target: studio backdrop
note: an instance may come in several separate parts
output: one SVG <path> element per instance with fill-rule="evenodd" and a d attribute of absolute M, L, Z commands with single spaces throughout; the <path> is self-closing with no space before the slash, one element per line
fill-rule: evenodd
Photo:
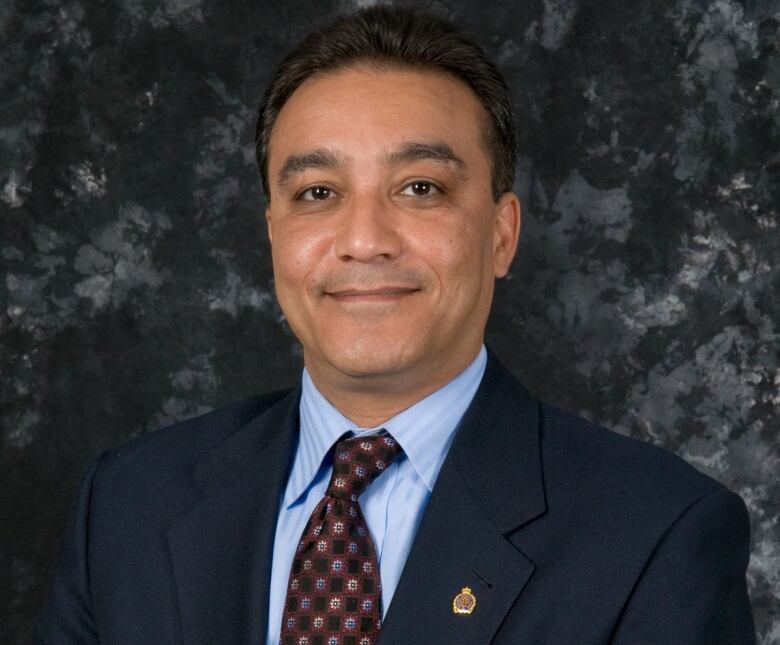
<path fill-rule="evenodd" d="M 219 2 L 215 0 L 4 0 L 0 8 L 0 643 L 27 643 L 32 619 L 46 590 L 50 562 L 80 475 L 89 460 L 106 447 L 246 396 L 291 385 L 299 375 L 300 351 L 276 304 L 253 141 L 257 104 L 277 58 L 320 20 L 363 2 Z M 760 644 L 780 643 L 780 458 L 778 418 L 780 403 L 780 226 L 780 2 L 776 0 L 493 0 L 490 4 L 451 0 L 433 4 L 481 41 L 505 73 L 514 97 L 520 145 L 516 189 L 524 204 L 522 240 L 511 274 L 499 284 L 487 342 L 535 395 L 616 430 L 669 449 L 743 496 L 752 517 L 752 556 L 747 574 Z"/>

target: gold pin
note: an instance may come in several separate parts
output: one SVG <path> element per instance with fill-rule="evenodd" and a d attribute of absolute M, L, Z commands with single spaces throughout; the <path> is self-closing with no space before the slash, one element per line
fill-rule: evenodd
<path fill-rule="evenodd" d="M 472 594 L 472 590 L 468 587 L 463 587 L 460 592 L 454 597 L 452 607 L 454 614 L 472 614 L 476 606 L 476 597 Z"/>

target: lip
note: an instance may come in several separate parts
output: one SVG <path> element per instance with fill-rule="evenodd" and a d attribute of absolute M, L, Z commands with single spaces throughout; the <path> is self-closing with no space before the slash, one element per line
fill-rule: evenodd
<path fill-rule="evenodd" d="M 421 291 L 417 288 L 397 286 L 385 286 L 383 287 L 352 289 L 341 289 L 337 291 L 326 292 L 325 295 L 343 302 L 368 302 L 377 301 L 379 302 L 397 300 Z"/>

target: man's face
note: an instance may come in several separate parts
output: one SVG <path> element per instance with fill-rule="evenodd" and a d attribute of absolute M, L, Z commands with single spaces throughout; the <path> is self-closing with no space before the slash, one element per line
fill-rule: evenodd
<path fill-rule="evenodd" d="M 270 137 L 268 171 L 271 196 L 267 215 L 277 295 L 288 322 L 303 345 L 305 362 L 314 379 L 357 389 L 376 386 L 401 389 L 454 376 L 477 355 L 492 300 L 494 278 L 506 274 L 516 247 L 519 225 L 519 203 L 510 192 L 495 204 L 491 191 L 491 161 L 485 138 L 487 116 L 469 87 L 449 75 L 407 70 L 379 71 L 352 67 L 309 79 L 297 89 L 280 112 Z"/>

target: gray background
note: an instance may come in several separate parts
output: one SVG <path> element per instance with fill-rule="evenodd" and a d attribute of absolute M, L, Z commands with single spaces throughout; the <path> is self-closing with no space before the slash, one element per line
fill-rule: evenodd
<path fill-rule="evenodd" d="M 103 448 L 244 396 L 292 384 L 298 374 L 299 350 L 275 303 L 252 140 L 257 101 L 277 57 L 319 19 L 353 3 L 306 0 L 274 3 L 203 0 L 1 0 L 0 5 L 0 360 L 0 643 L 26 642 L 30 620 L 44 593 L 50 560 L 78 479 L 87 461 Z M 778 237 L 780 78 L 779 1 L 495 0 L 489 3 L 442 2 L 451 16 L 484 43 L 508 76 L 518 112 L 521 150 L 516 187 L 526 205 L 523 239 L 512 273 L 499 287 L 488 338 L 493 347 L 536 395 L 622 432 L 664 446 L 743 495 L 752 515 L 753 551 L 748 574 L 760 643 L 780 643 L 780 495 L 777 409 L 780 402 Z"/>

